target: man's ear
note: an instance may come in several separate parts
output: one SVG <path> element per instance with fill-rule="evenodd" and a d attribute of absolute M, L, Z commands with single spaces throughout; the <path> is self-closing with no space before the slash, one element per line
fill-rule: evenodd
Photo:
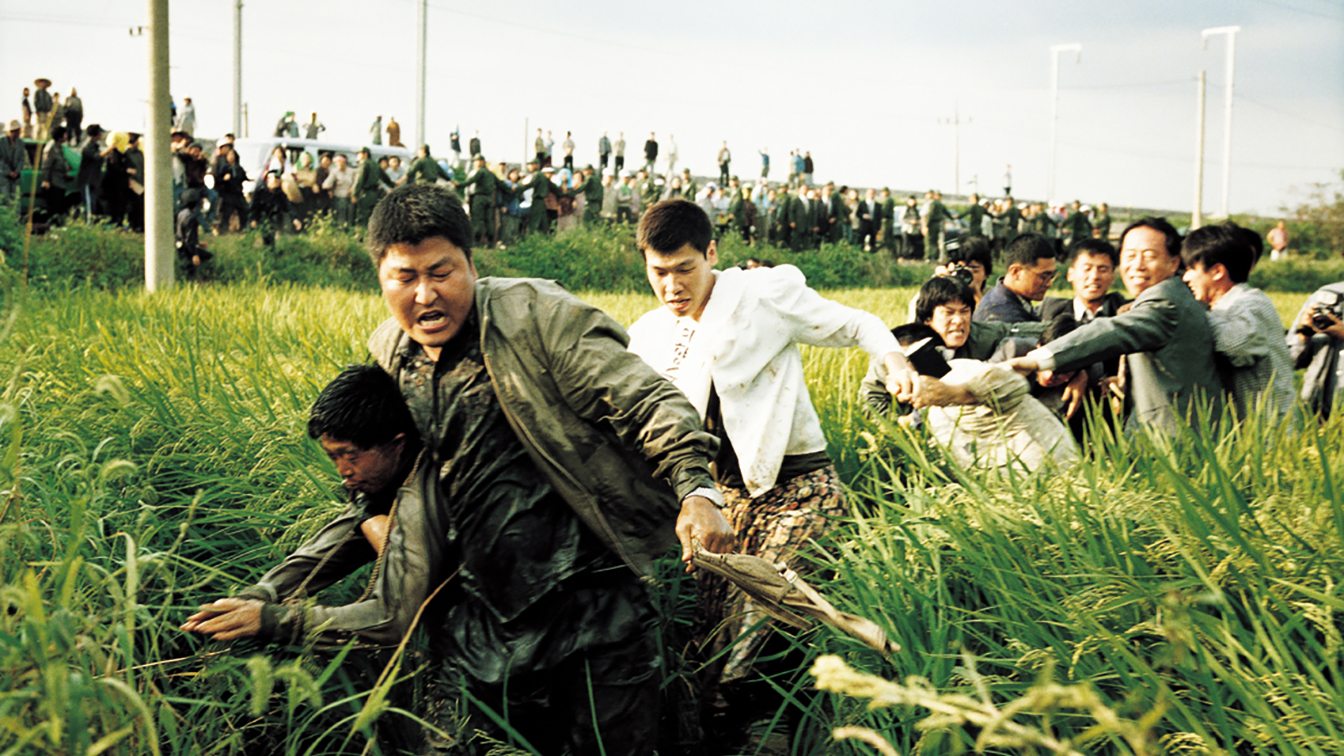
<path fill-rule="evenodd" d="M 1206 270 L 1215 281 L 1220 281 L 1229 278 L 1228 272 L 1224 264 L 1218 263 L 1211 267 L 1207 267 Z"/>
<path fill-rule="evenodd" d="M 715 266 L 718 262 L 718 258 L 716 246 L 716 241 L 712 240 L 709 243 L 705 254 L 707 261 L 711 267 Z"/>

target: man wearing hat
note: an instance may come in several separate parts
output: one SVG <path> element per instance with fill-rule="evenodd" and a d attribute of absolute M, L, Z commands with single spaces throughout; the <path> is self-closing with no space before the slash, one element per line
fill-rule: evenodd
<path fill-rule="evenodd" d="M 103 130 L 99 124 L 90 124 L 86 129 L 87 137 L 81 149 L 81 161 L 76 180 L 76 188 L 84 204 L 86 216 L 90 220 L 97 210 L 98 191 L 101 185 L 103 164 L 105 152 L 101 151 Z"/>
<path fill-rule="evenodd" d="M 19 186 L 22 173 L 28 166 L 28 156 L 20 135 L 22 130 L 22 124 L 17 120 L 13 120 L 8 123 L 9 128 L 6 135 L 0 139 L 0 198 L 4 198 L 16 192 Z"/>
<path fill-rule="evenodd" d="M 366 225 L 381 195 L 379 191 L 380 184 L 385 184 L 390 189 L 395 188 L 394 182 L 371 156 L 369 147 L 362 147 L 359 152 L 360 159 L 352 189 L 351 200 L 355 209 L 355 224 L 361 227 Z"/>
<path fill-rule="evenodd" d="M 497 177 L 486 166 L 486 158 L 479 154 L 474 156 L 473 168 L 466 178 L 459 184 L 459 188 L 465 191 L 469 207 L 474 236 L 478 244 L 488 246 L 492 244 L 495 235 L 493 225 Z"/>
<path fill-rule="evenodd" d="M 51 80 L 44 78 L 37 78 L 34 83 L 37 88 L 33 98 L 33 104 L 37 117 L 37 141 L 44 142 L 49 138 L 54 102 L 48 90 L 52 84 Z"/>

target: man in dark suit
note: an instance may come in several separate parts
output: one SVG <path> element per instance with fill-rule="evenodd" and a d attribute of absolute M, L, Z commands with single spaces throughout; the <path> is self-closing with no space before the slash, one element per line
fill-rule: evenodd
<path fill-rule="evenodd" d="M 1024 234 L 1019 236 L 1005 249 L 1003 257 L 1006 267 L 1005 275 L 981 300 L 974 313 L 973 319 L 982 322 L 1011 322 L 1038 321 L 1042 318 L 1034 311 L 1031 303 L 1043 299 L 1057 273 L 1057 263 L 1051 242 L 1038 234 Z"/>
<path fill-rule="evenodd" d="M 1213 335 L 1205 310 L 1176 273 L 1180 268 L 1180 236 L 1166 219 L 1149 217 L 1133 222 L 1121 235 L 1120 265 L 1126 288 L 1136 298 L 1127 312 L 1108 318 L 1098 318 L 1057 340 L 1009 362 L 1022 374 L 1040 370 L 1070 371 L 1125 354 L 1124 387 L 1129 414 L 1126 427 L 1132 430 L 1142 425 L 1151 425 L 1165 433 L 1173 433 L 1187 420 L 1197 404 L 1207 403 L 1214 418 L 1221 412 L 1223 390 L 1215 368 Z"/>
<path fill-rule="evenodd" d="M 1081 326 L 1098 317 L 1113 317 L 1128 300 L 1121 293 L 1109 291 L 1115 282 L 1117 256 L 1114 248 L 1110 243 L 1100 239 L 1085 239 L 1070 246 L 1071 256 L 1065 277 L 1073 286 L 1073 298 L 1047 297 L 1042 301 L 1039 314 L 1041 321 L 1049 321 L 1062 312 L 1069 312 Z"/>

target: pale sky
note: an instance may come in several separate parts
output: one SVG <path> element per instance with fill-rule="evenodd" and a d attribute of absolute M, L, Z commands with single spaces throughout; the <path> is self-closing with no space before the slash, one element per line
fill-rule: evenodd
<path fill-rule="evenodd" d="M 723 139 L 733 151 L 733 171 L 746 178 L 760 175 L 759 148 L 769 148 L 772 179 L 783 179 L 790 149 L 810 150 L 820 181 L 953 193 L 958 135 L 960 190 L 1001 195 L 1005 165 L 1012 163 L 1015 196 L 1045 198 L 1050 150 L 1050 45 L 1081 43 L 1081 59 L 1060 55 L 1055 199 L 1191 210 L 1194 200 L 1197 76 L 1208 71 L 1204 212 L 1217 213 L 1221 205 L 1226 35 L 1216 36 L 1201 50 L 1201 29 L 1236 25 L 1230 210 L 1269 213 L 1302 200 L 1309 183 L 1338 181 L 1344 165 L 1344 0 L 1201 0 L 860 2 L 685 0 L 677 2 L 493 0 L 490 4 L 429 0 L 427 137 L 436 156 L 449 154 L 448 135 L 457 124 L 465 141 L 478 129 L 489 160 L 520 161 L 539 127 L 553 131 L 557 145 L 573 130 L 578 163 L 595 162 L 597 138 L 624 130 L 629 164 L 638 161 L 651 130 L 665 153 L 674 133 L 681 160 L 698 175 L 716 174 L 715 157 Z M 304 121 L 315 109 L 333 141 L 362 142 L 375 115 L 396 116 L 408 145 L 414 140 L 414 0 L 248 0 L 244 5 L 243 93 L 251 136 L 266 136 L 286 109 Z M 0 115 L 17 118 L 21 89 L 39 75 L 52 79 L 62 96 L 78 87 L 89 121 L 117 130 L 143 129 L 148 40 L 128 31 L 147 22 L 147 0 L 0 0 Z M 233 0 L 173 0 L 170 15 L 172 93 L 195 100 L 199 135 L 213 138 L 231 129 Z"/>

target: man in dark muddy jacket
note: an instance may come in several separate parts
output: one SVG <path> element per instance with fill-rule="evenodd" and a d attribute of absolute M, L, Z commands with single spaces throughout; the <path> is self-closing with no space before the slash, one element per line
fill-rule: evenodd
<path fill-rule="evenodd" d="M 426 463 L 436 474 L 424 507 L 426 519 L 444 524 L 425 570 L 431 586 L 451 574 L 441 611 L 434 612 L 430 651 L 444 676 L 459 680 L 472 695 L 471 724 L 503 739 L 524 738 L 541 753 L 597 753 L 599 745 L 608 754 L 651 754 L 657 717 L 658 662 L 652 608 L 643 583 L 654 560 L 678 539 L 688 561 L 693 537 L 711 551 L 731 551 L 732 532 L 720 514 L 708 465 L 718 444 L 701 426 L 697 412 L 677 389 L 625 348 L 628 338 L 619 324 L 545 280 L 477 278 L 470 254 L 471 225 L 454 194 L 437 187 L 418 185 L 397 188 L 375 209 L 367 240 L 392 317 L 369 338 L 372 355 L 398 380 L 425 444 Z M 510 730 L 499 727 L 488 712 L 506 713 Z"/>
<path fill-rule="evenodd" d="M 680 539 L 683 559 L 689 560 L 693 538 L 715 553 L 732 550 L 732 531 L 719 513 L 708 462 L 718 447 L 683 394 L 626 349 L 627 336 L 618 323 L 549 282 L 529 279 L 477 279 L 470 255 L 472 227 L 456 196 L 441 187 L 421 184 L 400 187 L 379 204 L 370 223 L 368 242 L 392 317 L 369 339 L 374 358 L 397 380 L 425 445 L 420 471 L 399 493 L 376 586 L 396 586 L 375 601 L 360 635 L 383 622 L 390 640 L 405 631 L 423 598 L 442 585 L 441 593 L 424 617 L 437 678 L 459 680 L 471 695 L 470 726 L 546 753 L 598 753 L 617 754 L 651 754 L 657 718 L 658 661 L 652 608 L 644 585 L 654 560 Z M 302 634 L 297 625 L 337 621 L 343 609 L 285 609 L 278 631 Z M 508 721 L 508 731 L 496 724 L 495 713 Z"/>

